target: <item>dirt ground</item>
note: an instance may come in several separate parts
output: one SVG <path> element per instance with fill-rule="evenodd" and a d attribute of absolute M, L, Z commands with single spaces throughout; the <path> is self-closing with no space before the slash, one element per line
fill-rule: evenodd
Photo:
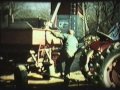
<path fill-rule="evenodd" d="M 81 73 L 80 71 L 75 71 L 70 73 L 70 78 L 69 76 L 70 82 L 68 86 L 66 86 L 68 87 L 64 86 L 64 80 L 60 78 L 59 79 L 59 74 L 54 76 L 51 76 L 50 80 L 44 80 L 41 75 L 34 73 L 32 73 L 28 74 L 28 83 L 27 87 L 21 88 L 22 87 L 17 88 L 14 81 L 14 75 L 13 73 L 9 74 L 4 75 L 6 74 L 0 76 L 0 90 L 24 90 L 24 89 L 27 90 L 50 90 L 48 89 L 52 90 L 50 89 L 54 90 L 52 89 L 59 90 L 57 89 L 62 90 L 106 90 L 106 88 L 98 87 L 97 87 L 94 85 L 90 83 L 86 82 L 85 83 L 85 79 L 84 77 Z M 112 88 L 111 90 L 113 90 Z"/>
<path fill-rule="evenodd" d="M 55 90 L 59 89 L 62 90 L 66 90 L 66 88 L 64 84 L 65 84 L 63 79 L 59 78 L 59 74 L 57 74 L 53 76 L 51 76 L 50 80 L 44 80 L 41 75 L 34 73 L 29 73 L 28 76 L 28 81 L 27 90 L 31 90 L 32 88 L 32 90 L 36 89 L 43 90 L 49 89 L 51 90 L 52 87 L 52 89 L 54 88 Z M 100 86 L 99 88 L 94 85 L 90 84 L 92 83 L 85 82 L 85 78 L 84 77 L 79 70 L 79 64 L 78 66 L 79 59 L 75 59 L 75 61 L 73 62 L 71 71 L 69 79 L 70 79 L 70 82 L 68 86 L 67 87 L 67 88 L 72 89 L 73 89 L 73 90 L 77 88 L 77 90 L 86 90 L 93 89 L 91 90 L 96 89 L 94 90 L 98 89 L 101 90 Z M 12 90 L 17 90 L 20 88 L 16 88 L 16 86 L 14 80 L 14 76 L 13 71 L 15 67 L 10 64 L 5 63 L 7 62 L 3 63 L 4 62 L 0 63 L 0 90 L 4 90 L 2 89 L 5 88 L 5 90 L 7 89 L 7 90 L 11 89 Z M 26 90 L 26 86 L 25 89 Z"/>
<path fill-rule="evenodd" d="M 54 75 L 56 76 L 51 76 L 50 80 L 44 80 L 41 75 L 35 73 L 32 73 L 28 74 L 29 79 L 28 77 L 28 87 L 31 88 L 37 88 L 46 87 L 46 88 L 50 86 L 51 88 L 51 86 L 55 87 L 59 87 L 60 85 L 60 87 L 64 86 L 63 83 L 64 85 L 64 80 L 61 78 L 59 78 L 59 74 Z M 81 73 L 80 71 L 75 71 L 77 72 L 71 72 L 70 75 L 69 80 L 70 78 L 70 82 L 68 87 L 74 87 L 83 86 L 87 86 L 88 84 L 83 81 L 85 81 L 84 77 Z M 1 75 L 0 78 L 0 87 L 10 88 L 14 88 L 13 87 L 15 88 L 14 77 L 14 74 L 11 74 L 7 75 Z"/>

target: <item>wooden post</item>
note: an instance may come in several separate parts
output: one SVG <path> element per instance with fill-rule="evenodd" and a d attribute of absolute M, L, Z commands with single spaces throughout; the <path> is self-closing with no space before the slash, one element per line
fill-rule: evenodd
<path fill-rule="evenodd" d="M 84 15 L 83 20 L 83 25 L 84 35 L 87 33 L 89 33 L 89 29 L 87 23 L 86 12 L 85 8 L 85 4 L 83 2 L 82 6 L 83 10 L 83 17 Z"/>
<path fill-rule="evenodd" d="M 83 17 L 83 36 L 85 36 L 85 17 Z M 85 16 L 85 12 L 84 5 L 84 1 L 82 4 L 83 14 L 83 16 Z"/>

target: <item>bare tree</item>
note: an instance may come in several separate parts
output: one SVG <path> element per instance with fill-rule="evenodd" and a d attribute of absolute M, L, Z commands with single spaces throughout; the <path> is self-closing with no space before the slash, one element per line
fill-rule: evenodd
<path fill-rule="evenodd" d="M 119 3 L 117 1 L 113 1 L 105 2 L 107 1 L 102 1 L 101 4 L 101 8 L 100 12 L 101 16 L 100 14 L 101 21 L 100 26 L 103 28 L 101 30 L 106 33 L 107 33 L 112 26 L 114 24 L 115 24 L 116 21 L 120 21 L 116 18 L 119 16 L 115 15 L 119 13 L 118 10 L 119 12 L 118 8 L 119 10 Z"/>

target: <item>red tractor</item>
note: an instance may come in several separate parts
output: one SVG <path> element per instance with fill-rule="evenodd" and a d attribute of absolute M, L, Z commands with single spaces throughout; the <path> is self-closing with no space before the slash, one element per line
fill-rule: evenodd
<path fill-rule="evenodd" d="M 89 37 L 85 38 L 85 42 L 88 44 L 85 46 L 83 46 L 80 57 L 80 69 L 82 72 L 82 73 L 88 81 L 98 84 L 101 84 L 105 86 L 106 87 L 115 87 L 120 86 L 120 28 L 116 28 L 118 29 L 114 29 L 110 30 L 110 34 L 108 35 L 99 31 L 97 31 L 97 36 L 87 36 Z M 89 42 L 90 40 L 90 44 Z"/>

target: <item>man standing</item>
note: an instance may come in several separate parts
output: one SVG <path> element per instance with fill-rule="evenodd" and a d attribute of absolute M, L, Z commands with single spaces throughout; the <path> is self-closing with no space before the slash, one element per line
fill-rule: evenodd
<path fill-rule="evenodd" d="M 69 73 L 70 75 L 70 68 L 75 56 L 75 52 L 77 51 L 78 46 L 78 42 L 75 36 L 74 37 L 75 32 L 72 30 L 68 30 L 68 33 L 62 33 L 58 32 L 60 33 L 52 31 L 50 32 L 56 37 L 62 39 L 63 43 L 62 50 L 61 48 L 60 56 L 58 62 L 58 67 L 59 71 L 61 74 L 62 77 L 63 75 L 62 62 L 65 61 L 65 66 L 64 75 L 64 79 L 69 78 L 67 77 Z"/>

